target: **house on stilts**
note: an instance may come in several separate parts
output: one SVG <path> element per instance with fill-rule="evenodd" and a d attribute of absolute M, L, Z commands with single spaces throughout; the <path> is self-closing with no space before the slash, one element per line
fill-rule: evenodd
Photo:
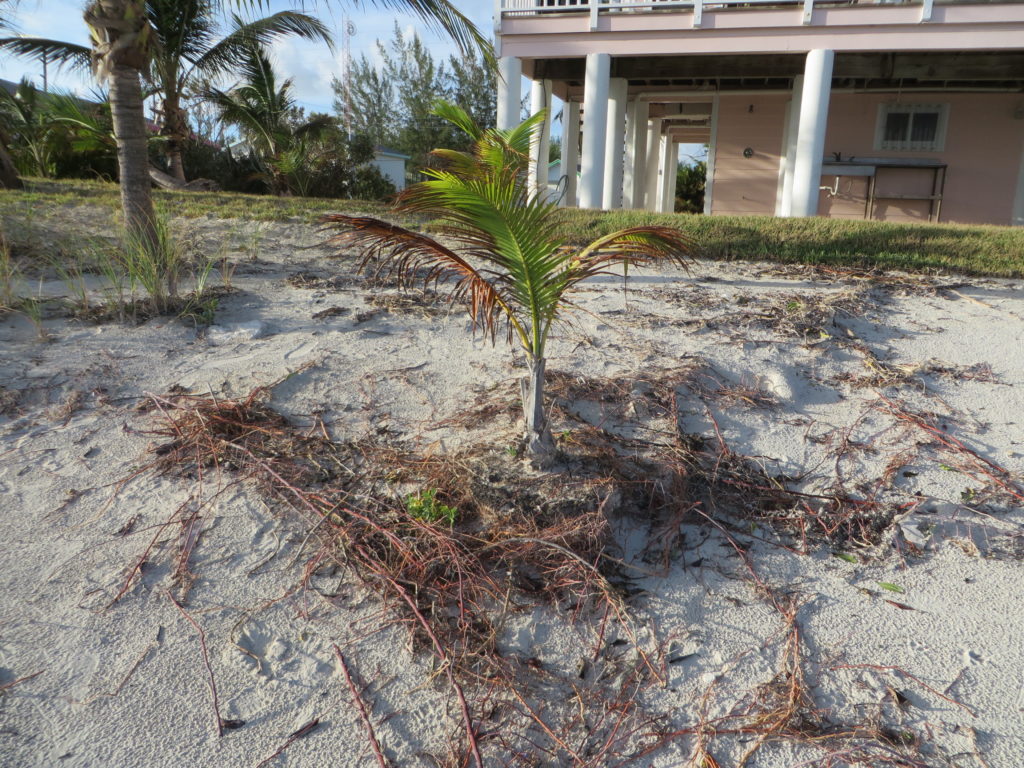
<path fill-rule="evenodd" d="M 671 210 L 679 143 L 708 144 L 705 213 L 852 218 L 894 221 L 930 221 L 1024 225 L 1024 3 L 968 0 L 495 0 L 495 27 L 501 74 L 498 97 L 498 124 L 505 128 L 519 121 L 523 74 L 532 81 L 531 110 L 550 105 L 553 94 L 563 101 L 563 176 L 559 189 L 565 202 L 589 208 Z M 546 185 L 547 163 L 532 163 L 531 180 Z M 537 146 L 545 159 L 550 119 Z"/>

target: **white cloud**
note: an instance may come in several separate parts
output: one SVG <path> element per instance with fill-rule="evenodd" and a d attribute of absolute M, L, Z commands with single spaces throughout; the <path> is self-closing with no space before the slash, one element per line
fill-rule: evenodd
<path fill-rule="evenodd" d="M 310 110 L 321 112 L 330 112 L 333 99 L 331 84 L 332 78 L 341 71 L 341 50 L 331 51 L 325 44 L 313 45 L 306 41 L 290 39 L 276 41 L 272 51 L 275 67 L 280 73 L 281 79 L 292 78 L 295 98 Z"/>

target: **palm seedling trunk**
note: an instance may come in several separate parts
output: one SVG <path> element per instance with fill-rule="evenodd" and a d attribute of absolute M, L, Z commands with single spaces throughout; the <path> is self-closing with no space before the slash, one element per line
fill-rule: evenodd
<path fill-rule="evenodd" d="M 526 449 L 531 454 L 546 454 L 554 451 L 554 442 L 544 408 L 545 358 L 528 358 L 528 376 L 521 380 L 521 392 L 524 412 Z"/>

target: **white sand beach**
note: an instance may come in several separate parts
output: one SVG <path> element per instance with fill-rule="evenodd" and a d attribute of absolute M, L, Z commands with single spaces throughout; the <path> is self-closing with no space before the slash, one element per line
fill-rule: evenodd
<path fill-rule="evenodd" d="M 520 430 L 514 398 L 522 360 L 503 339 L 474 338 L 464 310 L 355 275 L 350 261 L 328 258 L 315 227 L 297 222 L 263 226 L 255 260 L 229 240 L 242 224 L 210 219 L 188 223 L 209 253 L 225 247 L 238 265 L 209 329 L 162 317 L 137 326 L 48 317 L 45 342 L 21 315 L 0 316 L 0 764 L 15 767 L 135 768 L 380 765 L 333 646 L 343 652 L 388 766 L 470 766 L 459 705 L 445 672 L 394 599 L 384 602 L 351 571 L 317 556 L 329 542 L 325 527 L 219 466 L 192 478 L 150 470 L 161 414 L 148 395 L 240 399 L 271 383 L 268 405 L 301 431 L 345 442 L 371 435 L 426 457 L 474 451 L 503 471 L 520 471 L 539 483 L 571 485 L 586 428 L 625 439 L 624 453 L 689 441 L 720 461 L 702 466 L 701 483 L 734 466 L 804 495 L 759 512 L 709 503 L 705 486 L 670 489 L 690 511 L 670 519 L 595 496 L 615 533 L 614 556 L 629 576 L 628 626 L 514 595 L 500 612 L 494 652 L 524 669 L 521 694 L 538 716 L 530 733 L 501 733 L 513 720 L 489 693 L 486 680 L 463 680 L 485 765 L 609 765 L 780 768 L 863 765 L 1011 768 L 1024 764 L 1024 479 L 1024 282 L 698 261 L 689 272 L 672 269 L 631 272 L 627 293 L 613 275 L 586 283 L 550 346 L 551 398 L 562 398 L 554 425 L 564 463 L 538 470 L 512 455 Z M 862 501 L 829 519 L 831 498 Z M 218 737 L 210 678 L 225 729 Z M 612 707 L 609 690 L 630 700 Z M 626 709 L 620 733 L 608 727 Z M 42 291 L 67 292 L 53 280 Z"/>

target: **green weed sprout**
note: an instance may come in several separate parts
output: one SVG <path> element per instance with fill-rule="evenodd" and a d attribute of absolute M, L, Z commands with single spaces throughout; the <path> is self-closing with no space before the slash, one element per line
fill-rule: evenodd
<path fill-rule="evenodd" d="M 458 509 L 439 503 L 436 498 L 437 489 L 425 489 L 420 492 L 408 495 L 405 500 L 406 508 L 410 515 L 417 519 L 431 524 L 443 522 L 452 527 L 457 519 Z"/>

